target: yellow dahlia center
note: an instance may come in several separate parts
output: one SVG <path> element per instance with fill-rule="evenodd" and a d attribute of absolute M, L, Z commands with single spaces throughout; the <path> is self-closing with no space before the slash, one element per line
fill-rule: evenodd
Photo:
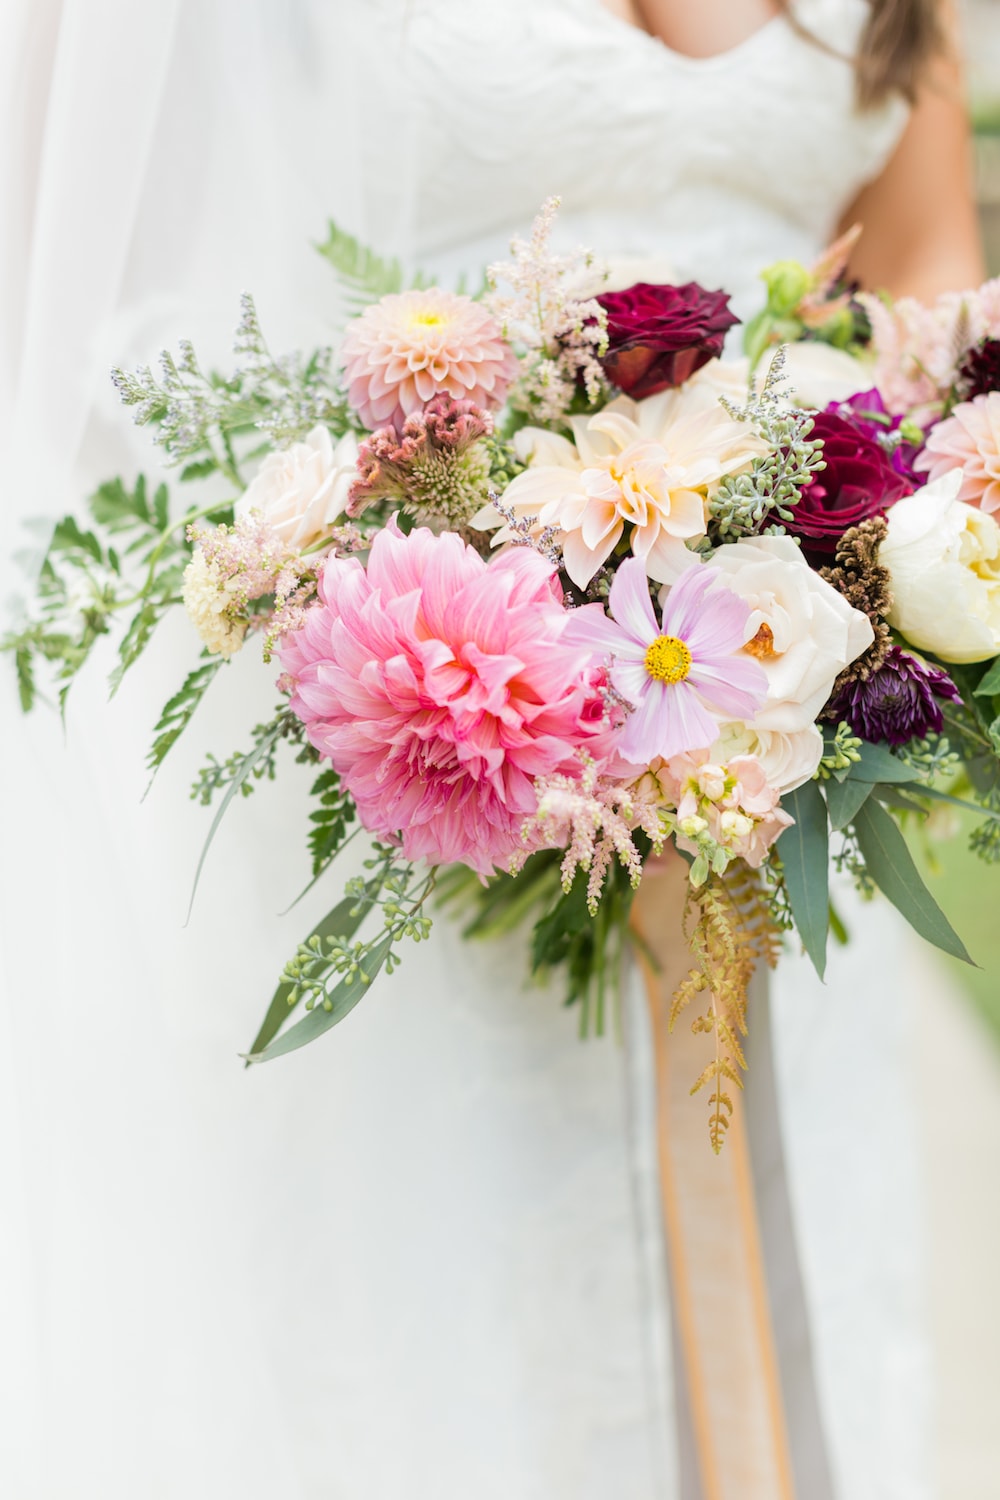
<path fill-rule="evenodd" d="M 644 664 L 648 674 L 656 680 L 668 683 L 677 683 L 688 676 L 692 663 L 691 653 L 685 642 L 676 637 L 659 634 L 652 642 L 645 653 Z"/>
<path fill-rule="evenodd" d="M 418 313 L 411 316 L 411 326 L 415 328 L 434 328 L 443 326 L 447 319 L 440 313 L 429 311 L 428 312 Z"/>

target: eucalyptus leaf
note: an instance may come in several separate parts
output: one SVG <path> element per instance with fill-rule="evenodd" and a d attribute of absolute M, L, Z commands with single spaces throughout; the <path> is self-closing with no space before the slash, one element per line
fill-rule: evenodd
<path fill-rule="evenodd" d="M 904 838 L 892 817 L 875 798 L 870 798 L 856 816 L 854 824 L 859 846 L 869 872 L 878 887 L 920 935 L 943 951 L 970 964 L 974 963 L 961 941 L 921 879 Z"/>
<path fill-rule="evenodd" d="M 826 785 L 825 789 L 831 827 L 839 831 L 852 822 L 857 811 L 872 793 L 873 784 L 862 780 L 846 780 L 842 782 L 832 779 Z"/>
<path fill-rule="evenodd" d="M 810 781 L 782 797 L 782 808 L 795 819 L 794 826 L 784 829 L 776 846 L 782 861 L 785 883 L 793 916 L 802 941 L 820 977 L 825 974 L 827 937 L 829 924 L 829 842 L 827 805 L 816 781 Z"/>
<path fill-rule="evenodd" d="M 995 696 L 1000 695 L 1000 656 L 990 666 L 974 691 L 974 696 Z"/>
<path fill-rule="evenodd" d="M 903 783 L 919 779 L 919 771 L 891 753 L 886 745 L 862 742 L 858 752 L 861 759 L 852 763 L 845 779 L 873 783 Z"/>
<path fill-rule="evenodd" d="M 324 942 L 331 938 L 352 938 L 370 911 L 383 885 L 382 877 L 367 881 L 363 895 L 347 896 L 336 905 L 310 933 L 306 942 L 315 937 Z M 275 991 L 264 1019 L 247 1055 L 247 1063 L 258 1060 L 273 1040 L 294 1008 L 287 1001 L 292 988 L 291 983 L 282 981 Z"/>
<path fill-rule="evenodd" d="M 333 1007 L 328 1010 L 322 1005 L 316 1006 L 262 1051 L 254 1051 L 246 1055 L 246 1062 L 252 1064 L 268 1061 L 305 1046 L 336 1025 L 348 1015 L 368 991 L 384 964 L 395 938 L 391 932 L 374 946 L 365 958 L 365 969 L 352 978 L 343 980 L 329 995 Z"/>

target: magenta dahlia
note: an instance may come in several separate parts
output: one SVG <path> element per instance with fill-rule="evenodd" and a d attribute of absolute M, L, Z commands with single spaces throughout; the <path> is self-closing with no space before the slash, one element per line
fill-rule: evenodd
<path fill-rule="evenodd" d="M 607 752 L 610 735 L 588 648 L 563 642 L 568 615 L 552 566 L 529 548 L 512 549 L 487 563 L 453 533 L 435 535 L 421 527 L 405 536 L 393 525 L 375 536 L 366 570 L 356 558 L 331 558 L 319 583 L 320 602 L 308 612 L 304 626 L 281 645 L 281 661 L 293 684 L 291 706 L 305 724 L 312 744 L 331 761 L 357 804 L 361 824 L 384 840 L 401 842 L 405 856 L 434 864 L 461 861 L 486 877 L 521 847 L 521 825 L 537 808 L 534 777 L 581 771 L 574 752 L 585 745 L 597 759 Z"/>

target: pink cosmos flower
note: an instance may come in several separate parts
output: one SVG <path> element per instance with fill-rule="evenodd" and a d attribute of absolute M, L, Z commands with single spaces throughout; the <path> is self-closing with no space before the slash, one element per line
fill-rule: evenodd
<path fill-rule="evenodd" d="M 950 417 L 936 425 L 929 434 L 925 447 L 914 462 L 914 469 L 928 474 L 930 481 L 935 480 L 952 468 L 960 467 L 964 475 L 957 499 L 991 513 L 1000 512 L 1000 392 L 993 391 L 955 406 Z"/>
<path fill-rule="evenodd" d="M 361 824 L 386 841 L 400 840 L 405 856 L 435 863 L 462 861 L 486 877 L 520 849 L 522 824 L 537 808 L 534 778 L 560 771 L 580 775 L 577 748 L 586 747 L 599 763 L 612 738 L 587 648 L 563 640 L 569 617 L 552 566 L 531 549 L 513 549 L 487 563 L 455 534 L 416 529 L 405 537 L 393 523 L 374 538 L 366 571 L 355 558 L 328 561 L 319 584 L 320 602 L 281 648 L 282 664 L 292 680 L 291 706 L 305 724 L 311 742 L 332 762 L 357 805 Z"/>
<path fill-rule="evenodd" d="M 401 430 L 407 418 L 441 392 L 470 400 L 482 408 L 499 408 L 517 371 L 516 357 L 504 340 L 499 324 L 482 306 L 466 296 L 435 288 L 386 295 L 349 325 L 342 348 L 349 402 L 366 427 L 373 430 L 390 423 Z"/>
<path fill-rule="evenodd" d="M 663 607 L 662 625 L 657 623 L 643 561 L 631 557 L 620 565 L 609 593 L 610 620 L 598 603 L 572 612 L 565 642 L 586 644 L 611 661 L 611 684 L 634 706 L 617 744 L 623 758 L 639 766 L 713 744 L 721 721 L 752 718 L 765 701 L 768 681 L 759 664 L 742 651 L 751 610 L 746 602 L 723 585 L 717 586 L 718 572 L 703 566 L 691 567 L 669 591 Z"/>

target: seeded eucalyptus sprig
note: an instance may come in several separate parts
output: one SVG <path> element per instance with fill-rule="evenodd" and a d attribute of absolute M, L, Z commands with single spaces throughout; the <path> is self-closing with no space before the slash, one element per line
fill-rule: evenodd
<path fill-rule="evenodd" d="M 759 533 L 769 519 L 789 521 L 804 485 L 824 466 L 821 440 L 809 438 L 814 426 L 812 414 L 790 404 L 791 393 L 785 381 L 785 351 L 780 347 L 771 361 L 762 391 L 741 406 L 722 398 L 722 404 L 734 419 L 749 423 L 768 448 L 766 456 L 754 458 L 749 472 L 724 477 L 709 500 L 710 534 L 715 542 L 730 542 L 749 534 Z"/>

